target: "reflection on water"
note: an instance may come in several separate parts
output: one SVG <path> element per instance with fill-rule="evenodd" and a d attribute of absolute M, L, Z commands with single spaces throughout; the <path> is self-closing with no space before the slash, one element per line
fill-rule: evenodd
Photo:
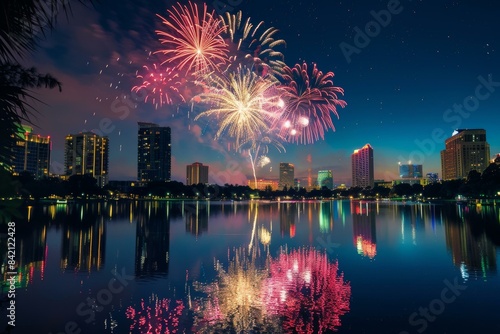
<path fill-rule="evenodd" d="M 89 272 L 93 270 L 100 270 L 104 264 L 106 244 L 106 225 L 102 217 L 90 223 L 76 224 L 67 224 L 63 226 L 62 241 L 61 264 L 61 269 L 65 270 L 69 270 L 77 272 Z"/>
<path fill-rule="evenodd" d="M 281 321 L 281 327 L 285 333 L 323 333 L 328 330 L 332 331 L 337 329 L 341 324 L 340 317 L 349 311 L 351 288 L 349 283 L 344 282 L 343 274 L 338 274 L 338 263 L 330 263 L 325 253 L 312 249 L 299 249 L 288 252 L 284 249 L 276 259 L 271 259 L 269 267 L 269 277 L 264 280 L 261 292 L 268 313 L 278 315 Z"/>
<path fill-rule="evenodd" d="M 376 255 L 376 215 L 370 210 L 373 208 L 366 203 L 358 202 L 351 202 L 351 207 L 353 235 L 353 241 L 358 253 L 363 256 L 366 256 L 372 260 Z"/>
<path fill-rule="evenodd" d="M 460 268 L 462 276 L 465 280 L 472 278 L 486 278 L 497 273 L 497 266 L 496 249 L 492 240 L 488 237 L 486 226 L 499 226 L 492 221 L 492 216 L 488 213 L 489 209 L 481 210 L 466 208 L 455 210 L 448 210 L 445 221 L 446 241 L 446 246 L 451 252 L 454 265 Z"/>
<path fill-rule="evenodd" d="M 96 314 L 102 318 L 90 327 L 90 332 L 102 332 L 102 323 L 106 324 L 106 332 L 119 333 L 177 332 L 182 333 L 312 333 L 350 332 L 355 327 L 366 332 L 373 324 L 359 309 L 366 310 L 373 298 L 397 298 L 401 309 L 410 310 L 419 307 L 390 293 L 380 297 L 373 282 L 391 281 L 391 289 L 407 289 L 406 285 L 393 279 L 395 272 L 403 272 L 407 279 L 412 279 L 412 289 L 423 292 L 442 289 L 443 279 L 460 275 L 467 281 L 477 280 L 483 285 L 473 292 L 485 300 L 495 288 L 500 242 L 500 211 L 497 207 L 349 201 L 287 202 L 157 202 L 138 201 L 38 206 L 27 208 L 26 220 L 16 223 L 16 264 L 19 274 L 16 282 L 20 316 L 31 314 L 27 306 L 46 301 L 49 307 L 40 309 L 38 322 L 33 319 L 33 326 L 42 326 L 44 332 L 59 331 L 71 316 L 89 333 L 80 316 L 73 311 L 82 301 L 82 294 L 94 297 L 103 289 L 107 289 L 112 270 L 124 269 L 135 276 L 120 295 L 114 295 L 111 305 L 103 305 L 106 312 Z M 6 280 L 6 237 L 1 236 L 2 276 Z M 463 304 L 455 306 L 461 316 L 471 315 L 465 292 Z M 47 291 L 57 291 L 63 299 L 47 301 Z M 64 310 L 69 304 L 73 309 L 60 316 L 52 310 Z M 409 315 L 406 311 L 396 317 L 406 324 Z M 45 318 L 57 323 L 45 326 Z M 75 272 L 85 273 L 74 280 Z M 326 248 L 335 243 L 339 248 Z"/>
<path fill-rule="evenodd" d="M 174 301 L 164 298 L 160 298 L 154 294 L 145 300 L 143 298 L 137 307 L 128 306 L 126 310 L 126 316 L 132 323 L 129 328 L 132 333 L 177 333 L 179 328 L 179 322 L 185 307 L 181 300 Z"/>
<path fill-rule="evenodd" d="M 186 231 L 197 237 L 201 234 L 208 231 L 208 223 L 210 211 L 209 209 L 210 205 L 205 202 L 196 202 L 194 205 L 184 206 L 184 210 L 186 226 Z"/>
<path fill-rule="evenodd" d="M 147 214 L 143 211 L 137 212 L 136 233 L 135 258 L 135 275 L 139 278 L 145 278 L 157 275 L 167 275 L 169 268 L 170 227 L 170 220 L 169 207 L 167 206 L 165 211 L 161 210 L 154 210 L 152 211 L 148 209 Z"/>
<path fill-rule="evenodd" d="M 338 263 L 330 263 L 326 254 L 312 248 L 293 250 L 282 249 L 276 259 L 267 254 L 259 256 L 255 248 L 249 255 L 244 248 L 238 248 L 226 271 L 220 262 L 216 263 L 217 277 L 213 283 L 205 284 L 199 282 L 194 286 L 206 295 L 195 302 L 196 318 L 194 332 L 199 333 L 229 332 L 242 333 L 323 333 L 328 330 L 335 331 L 341 324 L 340 317 L 349 311 L 351 288 L 344 280 L 343 274 L 338 274 Z"/>
<path fill-rule="evenodd" d="M 243 332 L 256 328 L 273 332 L 278 330 L 276 320 L 268 318 L 264 306 L 264 301 L 261 297 L 262 284 L 267 275 L 266 271 L 259 267 L 257 260 L 257 252 L 254 248 L 251 254 L 247 254 L 245 248 L 238 248 L 235 253 L 226 270 L 220 262 L 216 263 L 217 276 L 214 282 L 206 284 L 198 283 L 194 285 L 199 290 L 205 293 L 206 297 L 198 299 L 195 303 L 196 318 L 194 332 L 199 333 L 211 333 L 217 330 Z"/>

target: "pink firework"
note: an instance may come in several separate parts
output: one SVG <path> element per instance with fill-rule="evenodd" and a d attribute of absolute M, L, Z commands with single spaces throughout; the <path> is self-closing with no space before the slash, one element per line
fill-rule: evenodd
<path fill-rule="evenodd" d="M 165 104 L 172 104 L 178 101 L 185 101 L 184 97 L 180 94 L 179 89 L 180 83 L 177 72 L 176 74 L 172 68 L 164 68 L 155 64 L 154 63 L 151 67 L 143 66 L 145 73 L 137 75 L 137 78 L 142 81 L 141 84 L 133 87 L 132 91 L 139 94 L 144 94 L 144 99 L 146 103 L 150 102 L 157 108 Z"/>
<path fill-rule="evenodd" d="M 171 302 L 170 300 L 165 298 L 159 299 L 156 295 L 152 295 L 148 302 L 141 300 L 140 306 L 136 308 L 132 306 L 129 306 L 126 311 L 126 318 L 132 320 L 130 327 L 130 333 L 178 333 L 179 321 L 185 307 L 182 301 Z"/>
<path fill-rule="evenodd" d="M 196 75 L 205 74 L 216 70 L 227 61 L 227 51 L 226 44 L 220 35 L 224 29 L 224 26 L 219 18 L 216 18 L 214 11 L 210 12 L 207 11 L 207 5 L 203 4 L 202 10 L 199 10 L 198 5 L 190 2 L 188 6 L 177 3 L 178 7 L 174 7 L 168 11 L 169 17 L 168 19 L 159 16 L 166 27 L 166 31 L 157 30 L 156 32 L 160 37 L 160 42 L 167 47 L 156 52 L 162 53 L 168 57 L 167 62 L 175 63 L 179 69 L 183 69 Z"/>
<path fill-rule="evenodd" d="M 266 309 L 269 314 L 276 314 L 281 317 L 283 330 L 287 333 L 321 333 L 338 329 L 341 324 L 340 317 L 350 310 L 350 303 L 351 289 L 349 284 L 344 281 L 343 274 L 338 274 L 338 264 L 329 262 L 326 254 L 312 249 L 301 249 L 286 253 L 281 253 L 278 258 L 272 260 L 269 269 L 269 278 L 264 282 L 262 291 L 263 299 L 266 303 Z"/>
<path fill-rule="evenodd" d="M 344 89 L 334 86 L 332 79 L 335 73 L 331 72 L 324 73 L 318 70 L 315 63 L 309 67 L 304 62 L 302 65 L 297 64 L 292 68 L 285 66 L 283 70 L 281 90 L 283 91 L 282 98 L 285 103 L 285 108 L 282 117 L 277 125 L 281 128 L 282 134 L 289 142 L 294 142 L 308 144 L 312 143 L 320 139 L 324 139 L 324 134 L 330 129 L 335 130 L 331 115 L 334 114 L 338 119 L 337 106 L 346 107 L 346 102 L 342 100 L 338 99 L 338 94 L 344 94 Z"/>

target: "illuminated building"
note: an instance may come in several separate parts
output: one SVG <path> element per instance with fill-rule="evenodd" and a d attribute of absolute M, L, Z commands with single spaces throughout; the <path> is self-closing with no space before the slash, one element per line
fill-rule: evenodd
<path fill-rule="evenodd" d="M 208 184 L 209 166 L 204 166 L 201 162 L 196 162 L 190 165 L 187 165 L 186 170 L 186 185 Z"/>
<path fill-rule="evenodd" d="M 373 188 L 374 184 L 374 169 L 373 152 L 373 148 L 368 144 L 359 149 L 354 150 L 354 152 L 351 156 L 352 168 L 352 186 L 364 188 L 369 187 Z"/>
<path fill-rule="evenodd" d="M 492 163 L 494 163 L 498 165 L 500 164 L 500 153 L 496 155 L 494 159 L 492 159 Z"/>
<path fill-rule="evenodd" d="M 332 170 L 320 170 L 319 172 L 318 170 L 317 184 L 320 189 L 325 186 L 326 187 L 331 190 L 332 188 L 333 190 L 333 181 Z"/>
<path fill-rule="evenodd" d="M 258 179 L 257 181 L 257 185 L 255 185 L 255 181 L 252 179 L 253 180 L 248 180 L 248 186 L 253 189 L 257 189 L 263 191 L 264 191 L 270 188 L 273 191 L 278 190 L 278 181 L 274 180 Z"/>
<path fill-rule="evenodd" d="M 437 182 L 439 180 L 438 173 L 427 173 L 426 176 L 427 176 L 427 180 L 428 184 Z"/>
<path fill-rule="evenodd" d="M 284 189 L 285 187 L 288 189 L 292 188 L 294 185 L 294 165 L 290 163 L 287 163 L 281 162 L 279 168 L 279 186 L 278 184 L 279 189 Z"/>
<path fill-rule="evenodd" d="M 50 136 L 44 137 L 33 133 L 31 127 L 22 124 L 22 130 L 18 134 L 18 138 L 14 147 L 12 169 L 14 175 L 19 175 L 20 173 L 25 171 L 30 173 L 36 179 L 38 179 L 49 176 L 50 163 L 51 143 Z"/>
<path fill-rule="evenodd" d="M 410 164 L 402 164 L 400 161 L 399 166 L 399 174 L 400 178 L 404 179 L 405 178 L 422 178 L 423 174 L 423 170 L 422 165 Z"/>
<path fill-rule="evenodd" d="M 443 180 L 448 180 L 466 178 L 471 170 L 475 170 L 482 173 L 489 163 L 490 157 L 490 147 L 486 140 L 486 131 L 483 129 L 461 129 L 453 131 L 452 137 L 445 140 L 445 149 L 441 151 L 441 164 Z"/>
<path fill-rule="evenodd" d="M 138 156 L 137 160 L 138 164 L 138 172 L 137 177 L 138 181 L 146 182 L 157 181 L 170 181 L 171 177 L 171 129 L 168 127 L 162 127 L 157 124 L 153 123 L 138 122 L 139 127 L 138 132 Z"/>
<path fill-rule="evenodd" d="M 77 175 L 90 175 L 96 179 L 99 186 L 102 187 L 108 183 L 108 177 L 109 141 L 108 137 L 102 137 L 91 132 L 85 132 L 66 136 L 65 145 L 65 164 L 66 176 Z"/>

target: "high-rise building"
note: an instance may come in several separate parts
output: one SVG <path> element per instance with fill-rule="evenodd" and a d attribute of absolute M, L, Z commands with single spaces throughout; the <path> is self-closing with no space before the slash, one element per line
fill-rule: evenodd
<path fill-rule="evenodd" d="M 410 164 L 412 163 L 404 164 L 400 162 L 399 163 L 399 172 L 400 178 L 404 179 L 405 178 L 422 178 L 423 176 L 423 170 L 422 165 Z"/>
<path fill-rule="evenodd" d="M 374 169 L 373 152 L 373 148 L 369 145 L 371 144 L 367 144 L 360 149 L 353 150 L 355 152 L 351 155 L 352 169 L 352 186 L 364 188 L 369 187 L 373 188 L 374 184 Z"/>
<path fill-rule="evenodd" d="M 209 166 L 206 166 L 199 162 L 196 162 L 190 165 L 187 165 L 186 170 L 186 185 L 195 185 L 200 183 L 203 184 L 208 184 Z"/>
<path fill-rule="evenodd" d="M 36 179 L 38 179 L 49 176 L 50 163 L 51 143 L 50 136 L 45 137 L 32 133 L 33 129 L 29 126 L 24 125 L 20 127 L 22 131 L 18 133 L 18 138 L 14 147 L 12 169 L 14 175 L 17 175 L 24 171 L 29 172 Z"/>
<path fill-rule="evenodd" d="M 446 180 L 466 178 L 471 170 L 475 170 L 481 173 L 488 167 L 490 158 L 490 147 L 486 140 L 486 131 L 483 129 L 460 129 L 454 131 L 451 137 L 445 140 L 445 149 L 441 151 L 441 156 L 442 178 Z"/>
<path fill-rule="evenodd" d="M 438 173 L 435 173 L 431 172 L 426 174 L 427 178 L 427 182 L 430 183 L 434 183 L 438 181 L 439 180 Z"/>
<path fill-rule="evenodd" d="M 318 170 L 318 175 L 317 180 L 318 186 L 320 189 L 324 186 L 328 188 L 329 189 L 333 189 L 333 181 L 332 170 L 320 170 L 319 172 Z"/>
<path fill-rule="evenodd" d="M 76 175 L 90 175 L 97 179 L 97 183 L 101 188 L 108 183 L 109 140 L 108 137 L 103 137 L 91 132 L 84 132 L 77 134 L 67 135 L 65 141 L 65 168 L 67 176 Z"/>
<path fill-rule="evenodd" d="M 138 173 L 137 175 L 138 181 L 146 182 L 157 181 L 170 181 L 171 177 L 171 131 L 170 127 L 162 127 L 154 123 L 139 122 L 138 137 Z"/>
<path fill-rule="evenodd" d="M 287 163 L 281 162 L 279 168 L 279 189 L 284 189 L 285 186 L 288 189 L 294 187 L 294 165 L 290 163 Z"/>

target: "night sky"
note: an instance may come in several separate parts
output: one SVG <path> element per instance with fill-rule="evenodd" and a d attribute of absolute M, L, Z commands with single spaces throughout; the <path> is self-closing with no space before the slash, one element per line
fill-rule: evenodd
<path fill-rule="evenodd" d="M 270 151 L 271 164 L 257 171 L 257 177 L 277 178 L 279 162 L 294 162 L 296 177 L 306 177 L 310 168 L 315 177 L 317 170 L 333 169 L 334 184 L 351 183 L 350 154 L 367 143 L 374 147 L 375 178 L 390 180 L 398 176 L 397 161 L 408 161 L 423 164 L 424 173 L 437 172 L 441 175 L 440 152 L 444 147 L 444 139 L 450 136 L 455 128 L 485 128 L 492 155 L 500 152 L 499 110 L 500 102 L 500 19 L 500 2 L 488 0 L 438 1 L 425 0 L 377 1 L 373 0 L 341 1 L 247 1 L 230 0 L 235 5 L 232 12 L 240 10 L 256 24 L 261 21 L 280 30 L 275 37 L 285 39 L 287 47 L 277 47 L 285 56 L 286 65 L 292 66 L 303 61 L 316 63 L 323 72 L 334 71 L 334 84 L 345 89 L 346 108 L 338 110 L 340 118 L 334 120 L 336 131 L 329 131 L 324 139 L 310 145 L 284 144 L 286 152 Z M 222 143 L 214 140 L 213 130 L 207 122 L 193 120 L 193 113 L 182 107 L 166 106 L 156 109 L 152 104 L 133 99 L 130 89 L 137 84 L 136 72 L 143 65 L 158 61 L 150 52 L 162 48 L 154 30 L 162 27 L 156 13 L 167 17 L 166 11 L 175 3 L 170 1 L 102 0 L 92 9 L 75 4 L 68 22 L 61 14 L 56 30 L 40 43 L 40 48 L 26 64 L 36 66 L 40 72 L 49 72 L 63 82 L 63 92 L 39 90 L 36 95 L 47 104 L 38 106 L 37 133 L 52 137 L 52 172 L 63 173 L 64 138 L 67 134 L 95 130 L 110 137 L 110 180 L 132 180 L 136 179 L 137 121 L 155 122 L 172 128 L 172 179 L 185 182 L 185 165 L 198 161 L 210 166 L 210 181 L 218 184 L 231 183 L 245 184 L 252 174 L 250 164 L 245 153 L 235 152 Z M 381 15 L 385 25 L 374 24 L 376 14 L 389 7 L 393 12 L 390 17 Z M 365 31 L 368 25 L 369 39 L 360 37 L 359 31 Z"/>

